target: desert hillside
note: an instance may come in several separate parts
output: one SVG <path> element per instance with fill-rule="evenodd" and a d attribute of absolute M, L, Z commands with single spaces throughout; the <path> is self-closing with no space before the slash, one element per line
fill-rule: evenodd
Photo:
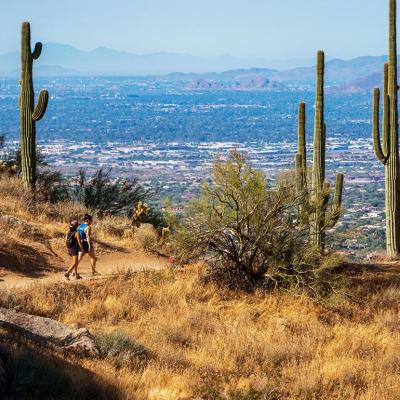
<path fill-rule="evenodd" d="M 70 324 L 88 327 L 94 334 L 101 350 L 101 359 L 70 359 L 48 354 L 36 348 L 27 348 L 23 340 L 10 346 L 6 336 L 2 337 L 2 351 L 8 355 L 16 392 L 26 399 L 22 394 L 26 390 L 41 394 L 41 398 L 160 399 L 397 399 L 400 391 L 399 382 L 399 273 L 377 269 L 345 274 L 350 283 L 347 293 L 334 295 L 319 304 L 300 294 L 295 296 L 281 292 L 266 294 L 261 292 L 251 295 L 222 290 L 201 281 L 201 266 L 193 266 L 180 272 L 168 270 L 135 274 L 122 274 L 100 281 L 87 281 L 68 285 L 63 282 L 45 284 L 37 283 L 29 288 L 2 292 L 1 305 L 38 315 L 48 316 Z M 35 369 L 26 377 L 26 358 L 33 352 L 31 364 Z M 51 370 L 51 381 L 42 379 Z"/>
<path fill-rule="evenodd" d="M 351 265 L 335 260 L 331 271 L 341 283 L 338 289 L 323 297 L 314 297 L 304 290 L 280 290 L 247 292 L 225 288 L 207 279 L 206 265 L 197 264 L 176 268 L 143 247 L 149 239 L 123 234 L 129 221 L 123 218 L 100 217 L 95 224 L 102 277 L 90 278 L 88 261 L 82 267 L 83 281 L 66 281 L 61 272 L 67 268 L 63 238 L 69 216 L 83 212 L 74 204 L 44 203 L 29 210 L 26 194 L 18 179 L 1 179 L 1 226 L 6 235 L 1 237 L 1 258 L 0 307 L 51 318 L 72 326 L 85 327 L 93 334 L 99 350 L 99 357 L 73 357 L 38 347 L 25 338 L 2 329 L 0 354 L 4 360 L 11 394 L 17 399 L 55 398 L 60 399 L 278 399 L 397 399 L 400 392 L 399 380 L 400 370 L 399 348 L 400 328 L 398 297 L 400 278 L 398 264 L 366 265 Z"/>

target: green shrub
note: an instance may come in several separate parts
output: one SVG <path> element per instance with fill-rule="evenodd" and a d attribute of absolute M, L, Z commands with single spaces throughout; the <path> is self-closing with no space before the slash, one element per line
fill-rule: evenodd
<path fill-rule="evenodd" d="M 140 201 L 145 202 L 150 198 L 151 194 L 150 190 L 143 187 L 136 178 L 132 180 L 112 179 L 111 173 L 111 169 L 105 171 L 102 167 L 89 177 L 86 170 L 80 169 L 78 176 L 71 182 L 71 198 L 82 205 L 89 210 L 96 212 L 100 216 L 107 214 L 113 215 L 117 214 L 121 214 L 129 215 L 135 204 Z"/>
<path fill-rule="evenodd" d="M 117 330 L 110 333 L 101 333 L 95 336 L 95 341 L 100 353 L 101 357 L 109 360 L 117 367 L 128 367 L 135 369 L 143 367 L 152 357 L 151 352 L 141 345 L 135 342 L 131 339 L 122 331 Z"/>
<path fill-rule="evenodd" d="M 239 152 L 234 151 L 226 162 L 217 157 L 211 176 L 211 182 L 203 185 L 199 198 L 189 204 L 175 234 L 178 255 L 182 262 L 191 262 L 205 257 L 214 278 L 231 286 L 246 288 L 253 288 L 257 286 L 276 287 L 295 287 L 308 285 L 316 276 L 320 260 L 310 241 L 308 225 L 301 221 L 299 213 L 301 202 L 301 196 L 297 194 L 294 178 L 292 174 L 282 175 L 274 185 L 269 184 L 264 173 L 253 168 Z"/>

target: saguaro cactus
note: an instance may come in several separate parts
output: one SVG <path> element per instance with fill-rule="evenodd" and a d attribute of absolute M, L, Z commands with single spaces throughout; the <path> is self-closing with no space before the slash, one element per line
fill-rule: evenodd
<path fill-rule="evenodd" d="M 40 42 L 35 45 L 33 52 L 31 50 L 31 35 L 29 22 L 22 23 L 21 38 L 21 73 L 19 106 L 20 110 L 20 133 L 21 155 L 21 166 L 23 179 L 26 186 L 30 188 L 34 188 L 36 180 L 36 122 L 43 118 L 47 108 L 48 102 L 48 93 L 45 89 L 40 92 L 36 108 L 34 104 L 34 93 L 32 71 L 33 61 L 40 57 L 42 49 L 42 45 Z"/>
<path fill-rule="evenodd" d="M 298 112 L 298 145 L 296 157 L 296 174 L 297 188 L 298 192 L 302 192 L 306 190 L 307 184 L 307 166 L 306 143 L 306 105 L 304 102 L 300 102 Z"/>
<path fill-rule="evenodd" d="M 384 65 L 383 100 L 383 112 L 382 145 L 380 137 L 379 120 L 380 89 L 374 88 L 373 117 L 373 135 L 374 147 L 377 157 L 385 167 L 385 194 L 386 198 L 385 202 L 386 218 L 386 245 L 388 257 L 395 258 L 399 256 L 400 250 L 400 201 L 399 148 L 398 123 L 398 107 L 397 58 L 397 44 L 396 35 L 397 31 L 396 10 L 396 0 L 389 0 L 389 57 L 388 64 Z"/>
<path fill-rule="evenodd" d="M 296 156 L 296 174 L 297 190 L 305 196 L 306 200 L 311 206 L 313 211 L 310 220 L 310 231 L 312 239 L 321 253 L 324 253 L 325 243 L 325 233 L 327 229 L 333 227 L 336 223 L 339 217 L 341 209 L 344 177 L 342 173 L 337 173 L 334 197 L 331 202 L 330 188 L 325 179 L 326 143 L 326 125 L 324 119 L 324 52 L 319 51 L 317 55 L 317 68 L 316 91 L 314 131 L 313 158 L 311 190 L 309 190 L 307 183 L 307 166 L 306 145 L 305 122 L 305 105 L 302 101 L 299 105 L 298 124 L 298 150 Z"/>

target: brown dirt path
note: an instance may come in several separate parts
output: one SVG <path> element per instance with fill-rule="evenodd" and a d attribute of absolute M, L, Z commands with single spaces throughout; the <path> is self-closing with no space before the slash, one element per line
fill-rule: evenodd
<path fill-rule="evenodd" d="M 20 254 L 16 257 L 11 256 L 11 252 L 5 253 L 4 257 L 0 257 L 0 290 L 3 289 L 9 290 L 15 288 L 23 288 L 35 283 L 47 283 L 57 281 L 69 282 L 63 275 L 70 263 L 70 261 L 63 246 L 58 242 L 52 244 L 51 249 L 36 248 L 28 247 L 24 250 L 26 254 Z M 100 242 L 97 246 L 98 261 L 97 266 L 97 270 L 101 275 L 97 277 L 92 277 L 89 257 L 85 256 L 78 268 L 78 271 L 84 279 L 100 279 L 105 276 L 110 276 L 122 271 L 130 270 L 134 271 L 149 270 L 158 270 L 167 267 L 167 259 L 148 254 L 122 246 L 117 246 L 113 243 L 108 243 Z M 33 250 L 42 257 L 43 262 L 38 266 L 38 256 L 32 257 Z M 70 282 L 76 281 L 72 276 Z M 21 267 L 22 264 L 23 269 L 16 267 Z"/>

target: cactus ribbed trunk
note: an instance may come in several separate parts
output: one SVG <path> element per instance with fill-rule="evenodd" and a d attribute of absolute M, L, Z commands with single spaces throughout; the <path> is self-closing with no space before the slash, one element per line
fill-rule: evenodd
<path fill-rule="evenodd" d="M 36 121 L 40 120 L 44 115 L 46 111 L 48 100 L 48 91 L 41 91 L 36 108 L 34 102 L 34 92 L 32 72 L 33 60 L 38 59 L 41 53 L 42 43 L 36 43 L 33 53 L 31 49 L 31 38 L 30 25 L 27 21 L 22 24 L 21 37 L 21 73 L 19 106 L 20 110 L 20 132 L 21 154 L 21 170 L 25 186 L 32 189 L 35 187 L 36 179 Z"/>
<path fill-rule="evenodd" d="M 388 78 L 388 92 L 390 108 L 389 115 L 390 126 L 389 129 L 389 158 L 386 167 L 386 225 L 387 253 L 389 257 L 398 257 L 400 248 L 400 191 L 399 158 L 398 128 L 397 71 L 397 55 L 396 26 L 396 0 L 390 0 L 390 18 L 389 41 L 389 55 Z"/>
<path fill-rule="evenodd" d="M 313 157 L 312 180 L 312 196 L 315 208 L 314 215 L 311 222 L 311 233 L 316 246 L 322 252 L 324 251 L 325 235 L 324 227 L 325 215 L 323 204 L 325 175 L 325 155 L 326 135 L 324 123 L 324 51 L 319 51 L 317 55 L 316 95 L 315 106 L 314 135 Z"/>
<path fill-rule="evenodd" d="M 396 36 L 397 32 L 396 9 L 396 0 L 389 0 L 389 59 L 384 68 L 384 78 L 383 87 L 384 91 L 383 102 L 383 116 L 382 143 L 381 143 L 379 122 L 380 90 L 375 87 L 374 94 L 373 129 L 374 149 L 377 157 L 385 166 L 385 201 L 386 223 L 386 242 L 387 254 L 389 258 L 397 258 L 400 254 L 400 174 L 398 124 L 398 93 L 397 70 L 397 43 Z"/>
<path fill-rule="evenodd" d="M 304 102 L 300 102 L 298 112 L 298 145 L 296 159 L 296 172 L 297 190 L 300 195 L 306 188 L 307 186 L 307 165 L 306 142 L 306 130 L 305 126 L 306 119 L 305 110 L 306 106 Z"/>
<path fill-rule="evenodd" d="M 298 146 L 297 153 L 301 155 L 301 169 L 303 185 L 306 186 L 307 184 L 307 166 L 306 143 L 306 106 L 304 102 L 300 102 L 299 106 L 298 115 Z"/>

